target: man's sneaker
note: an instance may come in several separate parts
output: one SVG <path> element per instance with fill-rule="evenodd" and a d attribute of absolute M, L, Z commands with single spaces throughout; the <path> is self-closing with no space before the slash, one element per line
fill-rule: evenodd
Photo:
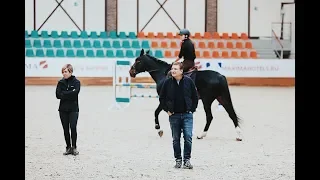
<path fill-rule="evenodd" d="M 176 168 L 181 168 L 182 164 L 182 160 L 181 159 L 177 159 L 176 162 L 175 166 L 173 167 Z"/>
<path fill-rule="evenodd" d="M 76 156 L 76 155 L 80 154 L 79 153 L 76 148 L 72 147 L 72 154 Z"/>
<path fill-rule="evenodd" d="M 67 155 L 72 154 L 71 148 L 66 148 L 66 152 L 63 153 L 63 155 Z"/>
<path fill-rule="evenodd" d="M 193 167 L 191 163 L 190 164 L 190 160 L 185 160 L 183 167 L 185 169 L 193 169 Z"/>

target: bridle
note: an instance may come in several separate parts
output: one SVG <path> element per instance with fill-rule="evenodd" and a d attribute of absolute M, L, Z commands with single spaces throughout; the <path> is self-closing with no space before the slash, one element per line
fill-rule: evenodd
<path fill-rule="evenodd" d="M 159 69 L 149 70 L 146 68 L 145 67 L 143 71 L 140 72 L 146 72 L 151 73 L 152 72 L 159 71 Z M 137 62 L 140 63 L 141 63 L 141 61 L 137 61 L 132 65 L 132 69 L 134 69 L 134 73 L 136 74 L 136 66 Z"/>

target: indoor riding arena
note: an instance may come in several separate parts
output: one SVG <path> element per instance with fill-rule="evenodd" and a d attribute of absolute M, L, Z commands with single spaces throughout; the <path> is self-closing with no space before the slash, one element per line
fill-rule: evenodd
<path fill-rule="evenodd" d="M 27 180 L 107 180 L 111 179 L 128 180 L 204 180 L 295 180 L 295 174 L 295 4 L 294 0 L 200 0 L 91 0 L 26 0 L 25 31 L 25 92 L 26 96 L 25 125 L 25 176 Z M 193 118 L 193 132 L 191 160 L 194 169 L 174 168 L 175 162 L 168 113 L 161 111 L 159 117 L 160 130 L 155 129 L 155 111 L 159 104 L 159 98 L 155 88 L 156 83 L 148 70 L 130 78 L 129 70 L 141 53 L 148 51 L 149 55 L 170 64 L 177 59 L 181 45 L 181 37 L 176 33 L 182 29 L 189 29 L 197 58 L 195 62 L 199 72 L 209 70 L 219 72 L 227 78 L 233 106 L 240 119 L 241 140 L 239 134 L 227 112 L 218 101 L 214 101 L 211 108 L 213 119 L 209 129 L 205 134 L 206 116 L 201 98 Z M 60 100 L 56 96 L 56 88 L 59 80 L 63 78 L 61 69 L 66 64 L 72 64 L 74 74 L 81 82 L 79 97 L 79 114 L 77 126 L 77 145 L 78 155 L 63 155 L 66 149 L 66 145 L 58 109 Z M 181 147 L 183 152 L 183 135 L 181 135 Z"/>

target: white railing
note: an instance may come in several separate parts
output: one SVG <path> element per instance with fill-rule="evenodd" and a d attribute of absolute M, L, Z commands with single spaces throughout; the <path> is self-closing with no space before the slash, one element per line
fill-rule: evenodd
<path fill-rule="evenodd" d="M 278 37 L 276 33 L 272 28 L 271 32 L 272 30 L 271 35 L 271 40 L 272 48 L 276 53 L 280 59 L 283 59 L 283 49 L 284 49 L 279 37 Z M 280 49 L 281 53 L 280 55 L 278 51 L 279 51 Z"/>
<path fill-rule="evenodd" d="M 292 37 L 292 23 L 290 22 L 283 22 L 285 23 L 277 22 L 273 22 L 271 26 L 271 28 L 281 40 L 290 40 L 291 43 Z"/>

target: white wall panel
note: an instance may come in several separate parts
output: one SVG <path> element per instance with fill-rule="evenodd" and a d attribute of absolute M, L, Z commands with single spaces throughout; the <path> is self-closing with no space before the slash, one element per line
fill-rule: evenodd
<path fill-rule="evenodd" d="M 34 1 L 32 0 L 25 0 L 25 30 L 27 30 L 29 32 L 33 30 L 34 28 Z"/>
<path fill-rule="evenodd" d="M 205 30 L 205 0 L 187 0 L 186 5 L 186 26 L 191 32 L 192 33 L 199 32 L 203 34 L 203 33 Z"/>
<path fill-rule="evenodd" d="M 281 4 L 282 0 L 251 0 L 250 3 L 250 36 L 255 37 L 270 37 L 271 35 L 271 31 L 272 23 L 275 22 L 280 22 L 281 20 L 280 14 Z"/>
<path fill-rule="evenodd" d="M 153 15 L 160 7 L 156 0 L 139 0 L 139 31 L 144 30 L 142 31 L 146 33 L 149 32 L 176 32 L 179 30 L 176 26 L 164 11 L 163 9 L 160 9 L 147 26 L 143 30 L 143 26 L 144 27 Z M 168 0 L 164 5 L 163 7 L 165 8 L 167 12 L 172 18 L 180 28 L 183 28 L 184 20 L 183 22 L 184 16 L 184 7 L 183 0 Z M 162 4 L 165 1 L 163 0 L 158 1 Z"/>
<path fill-rule="evenodd" d="M 81 0 L 64 0 L 61 4 L 61 6 L 65 9 L 63 10 L 60 6 L 56 10 L 42 27 L 40 30 L 44 30 L 51 31 L 53 30 L 62 31 L 62 30 L 71 31 L 73 30 L 78 31 L 77 27 L 68 16 L 64 11 L 65 10 L 74 21 L 79 27 L 81 30 L 83 27 L 83 1 Z M 52 0 L 36 0 L 36 27 L 37 29 L 43 24 L 46 19 L 57 6 L 58 4 L 56 1 Z M 58 0 L 59 3 L 62 0 Z"/>
<path fill-rule="evenodd" d="M 217 17 L 217 31 L 220 32 L 225 32 L 230 33 L 234 32 L 239 33 L 245 32 L 246 34 L 248 31 L 248 0 L 218 0 L 217 2 L 218 6 Z"/>
<path fill-rule="evenodd" d="M 104 31 L 105 29 L 105 0 L 86 0 L 85 3 L 85 30 L 88 31 Z"/>
<path fill-rule="evenodd" d="M 137 0 L 118 0 L 118 26 L 117 28 L 118 32 L 122 31 L 126 32 L 127 35 L 129 31 L 135 32 L 137 31 Z"/>

